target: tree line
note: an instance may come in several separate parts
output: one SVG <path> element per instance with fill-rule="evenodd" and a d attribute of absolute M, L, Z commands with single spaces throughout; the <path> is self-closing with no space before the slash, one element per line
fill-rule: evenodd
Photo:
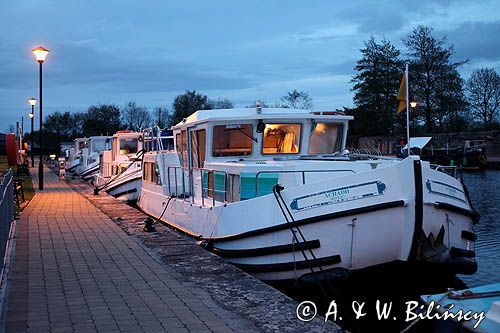
<path fill-rule="evenodd" d="M 137 104 L 135 101 L 129 101 L 121 107 L 115 104 L 99 104 L 91 106 L 84 112 L 57 111 L 45 116 L 43 123 L 44 149 L 51 152 L 56 152 L 59 148 L 61 142 L 71 141 L 78 137 L 86 137 L 104 135 L 112 135 L 120 130 L 128 130 L 139 131 L 147 127 L 158 126 L 162 128 L 167 128 L 180 122 L 194 112 L 198 110 L 229 109 L 234 107 L 233 102 L 227 98 L 211 99 L 205 95 L 194 90 L 187 90 L 184 94 L 178 95 L 173 101 L 171 111 L 166 107 L 155 107 L 151 109 Z M 264 107 L 303 108 L 312 109 L 312 100 L 306 92 L 294 90 L 281 97 L 281 103 L 262 103 Z M 33 136 L 33 142 L 38 145 L 39 134 L 37 130 Z M 24 137 L 26 142 L 31 142 L 31 133 L 26 133 Z"/>
<path fill-rule="evenodd" d="M 435 36 L 432 27 L 418 26 L 401 40 L 405 48 L 402 52 L 386 39 L 378 41 L 372 36 L 368 39 L 361 50 L 361 57 L 354 68 L 356 73 L 351 80 L 352 85 L 354 108 L 343 108 L 345 112 L 355 116 L 352 128 L 355 133 L 366 135 L 397 135 L 405 132 L 406 112 L 396 113 L 398 103 L 396 99 L 402 78 L 405 64 L 409 64 L 409 81 L 410 99 L 418 103 L 416 108 L 410 111 L 411 128 L 413 133 L 451 132 L 473 130 L 485 130 L 500 128 L 498 117 L 500 102 L 500 76 L 491 68 L 475 69 L 467 80 L 463 79 L 458 71 L 469 59 L 454 60 L 454 46 L 448 42 L 446 37 L 439 38 Z"/>

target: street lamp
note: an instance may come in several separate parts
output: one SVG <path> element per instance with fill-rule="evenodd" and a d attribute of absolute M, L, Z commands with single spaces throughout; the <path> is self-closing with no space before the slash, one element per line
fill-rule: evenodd
<path fill-rule="evenodd" d="M 410 101 L 410 106 L 411 108 L 415 108 L 418 104 L 418 102 L 414 101 Z"/>
<path fill-rule="evenodd" d="M 42 120 L 43 119 L 42 115 L 42 65 L 46 57 L 50 51 L 41 46 L 40 46 L 32 50 L 33 54 L 35 55 L 36 59 L 39 64 L 39 97 L 40 101 L 39 106 L 39 147 L 40 151 L 39 172 L 39 190 L 43 190 L 43 152 L 42 137 L 43 133 Z"/>
<path fill-rule="evenodd" d="M 33 168 L 34 166 L 34 154 L 33 150 L 34 146 L 34 136 L 33 132 L 34 126 L 34 108 L 37 102 L 37 100 L 33 97 L 28 100 L 29 105 L 31 105 L 31 113 L 28 114 L 30 119 L 31 119 L 31 133 L 30 137 L 31 149 L 30 148 L 31 162 Z"/>

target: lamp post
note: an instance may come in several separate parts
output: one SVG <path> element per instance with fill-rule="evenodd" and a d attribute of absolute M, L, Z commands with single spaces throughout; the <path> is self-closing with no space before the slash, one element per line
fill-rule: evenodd
<path fill-rule="evenodd" d="M 39 190 L 43 190 L 43 147 L 42 143 L 43 129 L 42 118 L 43 120 L 42 105 L 42 65 L 45 59 L 49 52 L 50 51 L 41 46 L 40 46 L 32 50 L 33 54 L 35 55 L 36 59 L 39 64 L 39 97 L 40 101 L 39 106 L 39 147 L 40 151 L 39 172 Z"/>
<path fill-rule="evenodd" d="M 30 139 L 31 147 L 30 151 L 32 168 L 34 167 L 34 154 L 33 150 L 34 146 L 34 136 L 33 132 L 34 126 L 34 108 L 36 104 L 37 100 L 33 97 L 28 100 L 28 101 L 31 106 L 31 113 L 28 114 L 30 119 L 31 119 L 31 132 Z"/>

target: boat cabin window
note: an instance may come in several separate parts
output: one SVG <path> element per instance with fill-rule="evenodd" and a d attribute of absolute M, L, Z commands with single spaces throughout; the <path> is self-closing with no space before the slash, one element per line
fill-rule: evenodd
<path fill-rule="evenodd" d="M 173 150 L 174 148 L 173 137 L 167 137 L 169 138 L 163 137 L 161 138 L 163 149 L 166 150 Z"/>
<path fill-rule="evenodd" d="M 182 129 L 181 133 L 177 133 L 176 136 L 176 150 L 178 154 L 180 163 L 182 167 L 186 168 L 188 166 L 187 137 L 187 131 Z"/>
<path fill-rule="evenodd" d="M 301 124 L 266 124 L 263 136 L 263 143 L 262 154 L 295 154 L 299 153 L 301 132 Z"/>
<path fill-rule="evenodd" d="M 138 139 L 136 138 L 123 138 L 125 139 L 120 139 L 120 149 L 119 151 L 120 155 L 133 154 L 137 153 L 138 149 Z"/>
<path fill-rule="evenodd" d="M 213 157 L 232 156 L 246 156 L 252 154 L 253 134 L 253 126 L 250 124 L 230 124 L 226 125 L 222 125 L 214 126 L 213 131 Z"/>
<path fill-rule="evenodd" d="M 191 141 L 192 161 L 193 167 L 198 168 L 203 168 L 204 163 L 205 159 L 206 149 L 206 132 L 205 128 L 200 130 L 192 131 L 191 134 Z"/>
<path fill-rule="evenodd" d="M 147 182 L 158 184 L 160 183 L 159 180 L 158 174 L 159 176 L 159 174 L 156 163 L 152 162 L 144 162 L 143 169 L 143 180 Z"/>
<path fill-rule="evenodd" d="M 332 154 L 341 150 L 342 144 L 343 132 L 343 128 L 342 124 L 334 123 L 317 123 L 312 127 L 312 132 L 310 137 L 309 148 L 308 154 Z"/>
<path fill-rule="evenodd" d="M 109 139 L 105 139 L 107 140 L 100 140 L 92 141 L 92 147 L 93 151 L 102 151 L 107 149 L 107 144 L 109 141 Z"/>

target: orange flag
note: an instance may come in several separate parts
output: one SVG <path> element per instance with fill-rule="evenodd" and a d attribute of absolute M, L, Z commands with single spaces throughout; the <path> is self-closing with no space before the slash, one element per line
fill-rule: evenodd
<path fill-rule="evenodd" d="M 406 109 L 406 81 L 405 76 L 406 78 L 406 71 L 403 75 L 398 93 L 397 98 L 397 99 L 399 102 L 398 106 L 397 111 L 398 114 Z"/>

